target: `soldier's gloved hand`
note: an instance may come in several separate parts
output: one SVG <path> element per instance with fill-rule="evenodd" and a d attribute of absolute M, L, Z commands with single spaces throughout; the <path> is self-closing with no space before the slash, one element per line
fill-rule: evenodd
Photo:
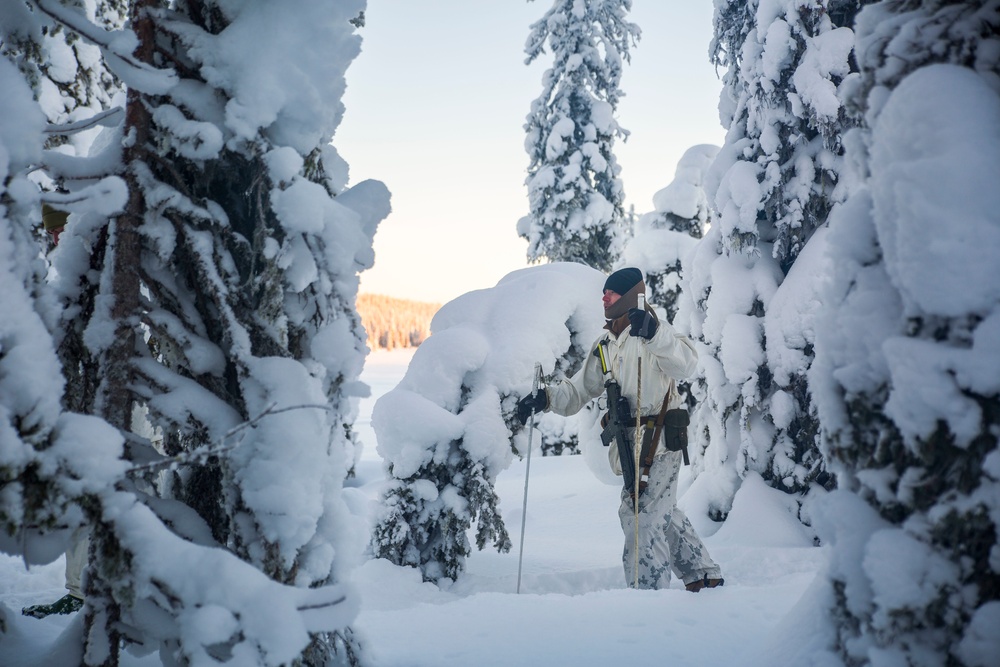
<path fill-rule="evenodd" d="M 638 336 L 647 339 L 651 339 L 655 333 L 658 327 L 658 321 L 653 313 L 635 308 L 628 310 L 628 315 L 631 325 L 629 333 L 633 336 Z"/>
<path fill-rule="evenodd" d="M 519 421 L 523 424 L 527 423 L 533 413 L 541 413 L 547 406 L 548 402 L 546 393 L 544 389 L 540 389 L 535 392 L 524 397 L 518 402 L 516 410 L 516 415 Z"/>

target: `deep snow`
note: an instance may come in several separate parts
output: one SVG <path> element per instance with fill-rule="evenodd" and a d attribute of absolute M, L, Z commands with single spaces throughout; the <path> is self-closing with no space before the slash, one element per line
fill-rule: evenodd
<path fill-rule="evenodd" d="M 620 559 L 623 539 L 617 517 L 618 489 L 598 479 L 581 456 L 541 457 L 536 450 L 531 461 L 520 595 L 516 591 L 525 463 L 518 459 L 498 477 L 497 487 L 505 522 L 515 544 L 510 553 L 473 552 L 464 575 L 446 591 L 422 582 L 418 571 L 379 560 L 364 562 L 351 579 L 361 594 L 362 610 L 353 625 L 364 641 L 371 667 L 435 667 L 543 664 L 603 667 L 609 665 L 694 667 L 791 663 L 791 655 L 808 655 L 824 638 L 809 616 L 794 609 L 825 563 L 825 548 L 817 546 L 787 510 L 787 497 L 766 487 L 760 479 L 751 475 L 743 484 L 727 522 L 720 527 L 704 517 L 690 516 L 726 576 L 725 587 L 691 595 L 675 579 L 668 591 L 626 590 Z M 61 597 L 63 560 L 28 570 L 15 558 L 0 554 L 0 600 L 9 625 L 7 634 L 0 636 L 0 666 L 70 667 L 58 658 L 60 633 L 79 632 L 79 616 L 36 620 L 20 616 L 20 607 Z M 367 359 L 362 379 L 372 387 L 372 396 L 360 401 L 357 427 L 364 446 L 356 477 L 345 492 L 350 506 L 372 517 L 384 479 L 370 423 L 373 403 L 400 381 L 414 350 L 374 351 Z M 122 667 L 160 666 L 159 657 L 123 655 Z M 789 627 L 801 644 L 788 645 Z M 681 488 L 688 488 L 687 467 L 682 473 Z"/>

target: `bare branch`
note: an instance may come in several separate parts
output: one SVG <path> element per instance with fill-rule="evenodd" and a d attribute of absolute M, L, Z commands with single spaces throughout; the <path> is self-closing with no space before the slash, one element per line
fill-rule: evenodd
<path fill-rule="evenodd" d="M 120 117 L 124 112 L 123 107 L 115 107 L 98 113 L 87 119 L 69 123 L 57 125 L 49 125 L 44 131 L 45 134 L 54 135 L 67 135 L 72 134 L 86 130 L 96 126 L 112 127 L 120 122 Z"/>
<path fill-rule="evenodd" d="M 213 456 L 223 454 L 234 449 L 240 445 L 240 441 L 227 444 L 228 440 L 245 429 L 253 427 L 266 417 L 290 411 L 304 409 L 318 409 L 330 412 L 330 406 L 321 404 L 304 404 L 277 409 L 273 403 L 255 417 L 228 430 L 222 437 L 219 443 L 209 445 L 150 463 L 130 468 L 126 473 L 130 475 L 174 469 L 178 466 L 186 464 L 200 463 Z"/>
<path fill-rule="evenodd" d="M 347 598 L 345 595 L 338 598 L 324 603 L 299 606 L 295 607 L 299 611 L 306 611 L 331 607 L 345 602 Z"/>

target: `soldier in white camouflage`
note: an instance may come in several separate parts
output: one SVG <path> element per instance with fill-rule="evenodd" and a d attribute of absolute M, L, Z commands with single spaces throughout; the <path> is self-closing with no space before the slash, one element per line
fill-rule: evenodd
<path fill-rule="evenodd" d="M 631 409 L 626 436 L 634 442 L 637 402 L 641 423 L 639 441 L 647 444 L 642 448 L 641 471 L 637 512 L 629 479 L 624 482 L 619 513 L 624 536 L 623 564 L 627 585 L 647 589 L 668 588 L 673 570 L 692 593 L 724 584 L 720 567 L 714 562 L 685 514 L 676 506 L 677 480 L 684 453 L 668 449 L 663 415 L 678 412 L 682 401 L 676 390 L 676 381 L 689 377 L 695 370 L 698 356 L 690 340 L 676 332 L 669 322 L 660 322 L 652 308 L 638 308 L 639 294 L 645 294 L 645 285 L 640 269 L 625 268 L 611 274 L 604 285 L 603 300 L 607 331 L 594 345 L 599 354 L 590 355 L 582 368 L 573 378 L 557 382 L 521 399 L 518 405 L 518 417 L 525 423 L 532 412 L 551 411 L 561 415 L 575 414 L 594 398 L 604 393 L 607 380 L 615 381 Z M 616 474 L 623 474 L 618 447 L 609 446 L 609 461 Z"/>

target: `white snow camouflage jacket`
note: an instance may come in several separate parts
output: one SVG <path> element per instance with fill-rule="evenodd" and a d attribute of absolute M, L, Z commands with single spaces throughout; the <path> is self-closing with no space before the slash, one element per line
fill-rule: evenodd
<path fill-rule="evenodd" d="M 661 321 L 653 337 L 649 340 L 630 335 L 627 327 L 617 337 L 609 330 L 596 340 L 591 349 L 595 350 L 600 341 L 607 340 L 606 357 L 611 377 L 618 382 L 634 413 L 638 386 L 637 359 L 642 358 L 641 379 L 641 415 L 658 414 L 668 391 L 672 393 L 667 409 L 678 408 L 682 401 L 675 388 L 676 381 L 690 377 L 697 368 L 697 353 L 691 341 L 677 332 L 669 322 Z M 574 377 L 551 384 L 546 389 L 549 410 L 563 416 L 575 414 L 592 399 L 604 393 L 606 377 L 602 371 L 600 360 L 596 355 L 589 353 L 583 367 Z M 617 447 L 610 445 L 608 454 L 612 469 L 620 476 L 621 472 Z"/>

